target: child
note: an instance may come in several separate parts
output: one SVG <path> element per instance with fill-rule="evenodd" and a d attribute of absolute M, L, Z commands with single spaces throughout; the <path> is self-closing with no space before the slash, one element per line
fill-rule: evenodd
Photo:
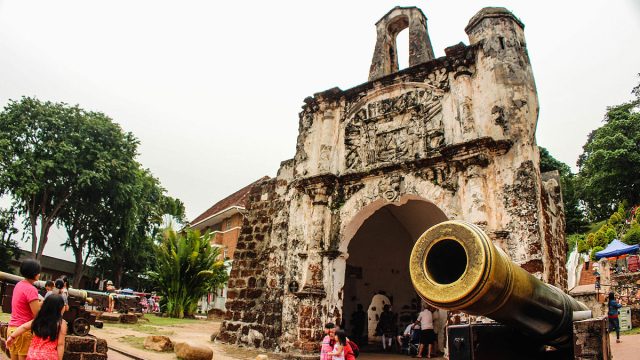
<path fill-rule="evenodd" d="M 355 357 L 353 351 L 348 343 L 346 334 L 344 330 L 339 330 L 335 332 L 335 344 L 332 352 L 328 353 L 332 360 L 355 360 Z"/>
<path fill-rule="evenodd" d="M 44 360 L 63 359 L 67 326 L 66 321 L 63 321 L 62 317 L 65 307 L 64 301 L 61 295 L 54 294 L 47 297 L 43 303 L 41 308 L 34 320 L 27 322 L 22 325 L 12 334 L 7 339 L 7 345 L 11 346 L 21 335 L 29 330 L 34 334 L 27 354 L 26 359 L 31 360 Z"/>
<path fill-rule="evenodd" d="M 64 288 L 65 282 L 61 279 L 57 279 L 54 284 L 54 289 L 50 292 L 47 293 L 44 298 L 46 299 L 49 296 L 55 294 L 61 295 L 65 303 L 65 311 L 68 311 L 69 307 L 68 306 L 68 294 L 64 292 Z"/>
<path fill-rule="evenodd" d="M 333 350 L 335 325 L 332 323 L 327 323 L 324 327 L 324 333 L 325 335 L 322 341 L 321 350 L 320 360 L 329 360 L 331 359 L 328 354 Z"/>
<path fill-rule="evenodd" d="M 39 262 L 33 259 L 28 259 L 23 261 L 20 267 L 20 273 L 25 279 L 17 283 L 13 291 L 11 302 L 12 310 L 8 328 L 7 335 L 11 336 L 14 340 L 11 344 L 6 344 L 11 354 L 11 360 L 24 360 L 27 354 L 31 340 L 31 333 L 26 333 L 19 336 L 15 334 L 19 326 L 31 321 L 38 312 L 40 308 L 40 303 L 37 290 L 33 284 L 39 279 L 40 275 L 41 267 Z"/>
<path fill-rule="evenodd" d="M 43 297 L 39 300 L 43 301 L 47 294 L 51 293 L 54 287 L 54 282 L 50 280 L 47 280 L 45 283 L 44 291 L 39 293 Z"/>

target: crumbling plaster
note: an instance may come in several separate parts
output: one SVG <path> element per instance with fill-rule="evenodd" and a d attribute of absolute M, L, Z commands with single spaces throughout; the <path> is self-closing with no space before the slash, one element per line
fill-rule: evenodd
<path fill-rule="evenodd" d="M 252 191 L 229 286 L 229 310 L 219 338 L 224 341 L 305 353 L 315 352 L 323 321 L 337 321 L 342 315 L 344 276 L 350 241 L 368 215 L 388 204 L 401 205 L 411 199 L 434 204 L 434 224 L 447 218 L 471 221 L 478 225 L 519 264 L 535 275 L 561 287 L 566 286 L 566 274 L 560 265 L 565 253 L 563 233 L 564 219 L 561 200 L 552 180 L 542 181 L 535 135 L 538 112 L 537 94 L 525 43 L 522 23 L 509 12 L 500 8 L 486 8 L 477 13 L 467 27 L 470 45 L 459 44 L 446 49 L 446 56 L 434 60 L 424 18 L 424 27 L 413 27 L 415 38 L 427 41 L 414 48 L 427 53 L 415 55 L 416 65 L 395 73 L 382 58 L 377 44 L 372 63 L 373 80 L 348 90 L 331 89 L 307 98 L 300 115 L 296 154 L 293 159 L 283 162 L 277 177 L 256 186 Z M 397 23 L 392 11 L 380 20 Z M 380 21 L 378 41 L 388 41 L 387 35 L 380 37 Z M 413 10 L 409 15 L 422 19 Z M 408 16 L 406 12 L 398 11 L 399 16 Z"/>

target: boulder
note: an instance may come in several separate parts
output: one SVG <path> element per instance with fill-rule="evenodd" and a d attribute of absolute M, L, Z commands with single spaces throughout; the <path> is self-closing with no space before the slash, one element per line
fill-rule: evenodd
<path fill-rule="evenodd" d="M 213 351 L 209 347 L 198 345 L 192 343 L 186 342 L 176 342 L 174 346 L 175 353 L 178 358 L 185 360 L 211 360 L 213 357 Z"/>
<path fill-rule="evenodd" d="M 151 336 L 147 336 L 144 341 L 144 348 L 147 349 L 160 352 L 172 351 L 174 347 L 169 337 L 165 336 L 159 336 L 153 335 Z"/>

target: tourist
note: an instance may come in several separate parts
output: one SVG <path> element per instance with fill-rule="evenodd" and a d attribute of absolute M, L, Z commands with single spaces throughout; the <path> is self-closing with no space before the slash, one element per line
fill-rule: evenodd
<path fill-rule="evenodd" d="M 65 305 L 65 311 L 68 311 L 69 307 L 68 306 L 68 293 L 64 292 L 64 280 L 60 279 L 57 279 L 54 284 L 54 289 L 49 293 L 45 296 L 45 300 L 48 296 L 55 294 L 59 295 L 63 298 Z"/>
<path fill-rule="evenodd" d="M 362 304 L 357 304 L 357 310 L 352 313 L 351 318 L 352 331 L 352 335 L 355 341 L 360 344 L 363 344 L 363 333 L 365 329 L 365 325 L 367 320 L 367 316 L 366 312 L 364 312 Z"/>
<path fill-rule="evenodd" d="M 48 280 L 45 282 L 44 293 L 41 292 L 40 294 L 42 297 L 43 298 L 39 300 L 44 300 L 45 297 L 46 299 L 47 294 L 51 293 L 53 290 L 55 286 L 54 282 L 52 280 Z"/>
<path fill-rule="evenodd" d="M 382 336 L 382 342 L 383 350 L 390 351 L 392 346 L 393 340 L 396 335 L 396 318 L 395 314 L 391 310 L 391 305 L 385 304 L 378 323 L 378 331 Z"/>
<path fill-rule="evenodd" d="M 108 307 L 107 311 L 109 312 L 113 312 L 114 311 L 115 303 L 116 289 L 113 285 L 113 282 L 110 280 L 108 280 L 106 286 L 106 290 L 109 294 L 108 295 Z"/>
<path fill-rule="evenodd" d="M 618 319 L 619 313 L 619 309 L 623 306 L 618 302 L 616 301 L 614 292 L 610 292 L 608 299 L 608 311 L 609 331 L 614 330 L 616 331 L 616 342 L 619 343 L 621 342 L 620 337 L 620 332 L 619 317 Z"/>
<path fill-rule="evenodd" d="M 335 343 L 332 351 L 328 354 L 331 360 L 355 360 L 355 356 L 353 351 L 348 342 L 345 330 L 336 330 L 334 340 Z"/>
<path fill-rule="evenodd" d="M 335 332 L 335 325 L 332 323 L 326 323 L 323 330 L 325 335 L 322 340 L 321 349 L 320 360 L 331 360 L 331 356 L 330 358 L 329 354 L 332 350 L 333 352 L 333 347 L 335 342 L 334 338 Z"/>
<path fill-rule="evenodd" d="M 431 358 L 433 344 L 436 340 L 435 334 L 433 326 L 433 314 L 430 306 L 425 306 L 422 312 L 418 315 L 418 319 L 416 320 L 420 322 L 421 333 L 420 338 L 420 344 L 418 350 L 417 358 L 423 358 L 423 351 L 426 351 L 426 358 Z"/>
<path fill-rule="evenodd" d="M 11 338 L 13 341 L 7 345 L 12 360 L 22 360 L 26 359 L 32 336 L 30 331 L 23 334 L 15 334 L 16 330 L 25 323 L 29 322 L 33 319 L 40 309 L 41 302 L 39 300 L 37 288 L 32 284 L 39 279 L 40 275 L 41 267 L 39 262 L 33 259 L 28 259 L 23 261 L 20 267 L 20 272 L 24 279 L 16 284 L 14 288 L 11 303 L 12 308 L 11 317 L 8 326 L 7 339 Z"/>
<path fill-rule="evenodd" d="M 31 332 L 33 335 L 26 357 L 27 360 L 50 360 L 55 359 L 62 360 L 64 355 L 65 339 L 67 328 L 66 321 L 63 321 L 62 316 L 65 310 L 65 304 L 62 295 L 52 294 L 45 299 L 40 310 L 33 320 L 26 322 L 16 329 L 14 333 L 7 338 L 7 345 L 10 346 L 14 344 L 20 336 Z"/>

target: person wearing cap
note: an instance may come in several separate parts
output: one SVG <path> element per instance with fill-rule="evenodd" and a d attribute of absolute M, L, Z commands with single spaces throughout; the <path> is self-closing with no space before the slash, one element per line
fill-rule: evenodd
<path fill-rule="evenodd" d="M 107 281 L 106 291 L 109 293 L 108 298 L 108 307 L 107 311 L 109 312 L 113 312 L 114 311 L 115 299 L 115 295 L 116 295 L 115 291 L 115 287 L 113 286 L 113 282 L 110 280 Z"/>

